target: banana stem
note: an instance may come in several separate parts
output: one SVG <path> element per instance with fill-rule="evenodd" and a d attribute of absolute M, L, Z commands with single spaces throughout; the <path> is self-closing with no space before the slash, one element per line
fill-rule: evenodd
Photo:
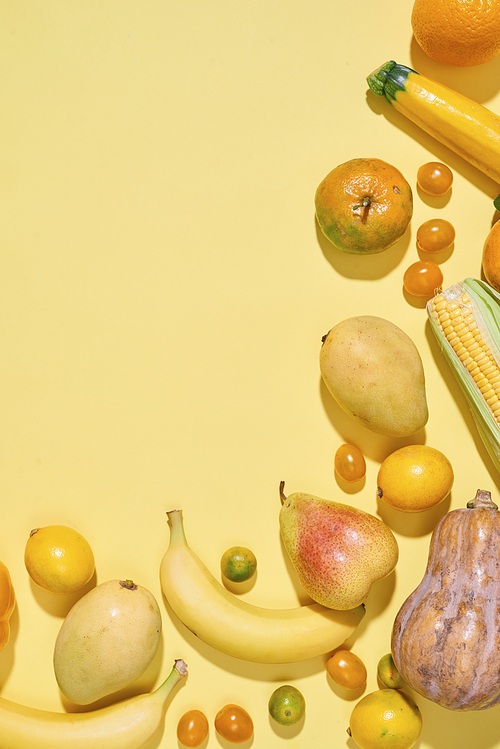
<path fill-rule="evenodd" d="M 165 701 L 176 685 L 187 676 L 188 672 L 187 664 L 181 659 L 176 659 L 171 672 L 162 684 L 154 692 L 158 697 Z"/>
<path fill-rule="evenodd" d="M 174 510 L 166 512 L 171 531 L 170 544 L 178 542 L 188 545 L 187 544 L 184 531 L 183 522 L 182 510 Z"/>

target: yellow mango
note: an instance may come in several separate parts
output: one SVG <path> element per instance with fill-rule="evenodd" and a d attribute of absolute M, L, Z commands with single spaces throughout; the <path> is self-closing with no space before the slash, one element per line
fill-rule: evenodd
<path fill-rule="evenodd" d="M 415 433 L 425 426 L 428 418 L 424 371 L 420 355 L 415 345 L 408 335 L 392 322 L 376 316 L 358 316 L 344 320 L 333 327 L 323 339 L 320 355 L 320 371 L 326 386 L 340 407 L 370 430 L 390 437 L 405 437 Z"/>

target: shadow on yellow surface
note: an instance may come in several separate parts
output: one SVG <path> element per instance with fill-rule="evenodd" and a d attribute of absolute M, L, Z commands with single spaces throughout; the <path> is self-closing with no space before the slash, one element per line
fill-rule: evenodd
<path fill-rule="evenodd" d="M 405 232 L 404 236 L 391 247 L 381 253 L 359 255 L 343 252 L 335 247 L 323 234 L 314 217 L 317 240 L 322 252 L 327 260 L 338 273 L 348 278 L 353 278 L 369 280 L 375 280 L 384 277 L 397 267 L 406 253 L 410 243 L 410 228 Z"/>

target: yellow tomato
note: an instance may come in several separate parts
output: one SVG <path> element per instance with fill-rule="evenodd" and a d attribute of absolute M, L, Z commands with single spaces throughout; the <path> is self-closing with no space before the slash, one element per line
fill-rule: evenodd
<path fill-rule="evenodd" d="M 0 650 L 4 649 L 8 642 L 10 637 L 10 619 L 15 606 L 15 595 L 9 571 L 3 562 L 0 561 Z"/>
<path fill-rule="evenodd" d="M 419 187 L 426 193 L 433 196 L 442 196 L 446 194 L 452 186 L 453 178 L 453 174 L 449 167 L 440 162 L 429 162 L 422 165 L 417 172 L 417 182 Z"/>
<path fill-rule="evenodd" d="M 362 479 L 366 473 L 366 462 L 364 456 L 358 448 L 349 444 L 343 444 L 336 451 L 334 459 L 334 465 L 336 473 L 347 483 L 352 483 Z"/>
<path fill-rule="evenodd" d="M 182 746 L 190 748 L 199 747 L 205 740 L 208 735 L 209 729 L 208 721 L 204 713 L 197 709 L 193 709 L 185 713 L 179 720 L 177 728 L 177 736 L 178 740 Z"/>
<path fill-rule="evenodd" d="M 244 743 L 252 737 L 254 730 L 253 722 L 248 712 L 236 704 L 228 704 L 218 711 L 214 723 L 216 731 L 222 738 L 231 743 Z"/>
<path fill-rule="evenodd" d="M 367 680 L 367 670 L 360 658 L 350 651 L 345 649 L 341 649 L 334 652 L 327 662 L 326 667 L 327 672 L 334 682 L 345 689 L 354 690 L 359 689 L 364 686 Z"/>

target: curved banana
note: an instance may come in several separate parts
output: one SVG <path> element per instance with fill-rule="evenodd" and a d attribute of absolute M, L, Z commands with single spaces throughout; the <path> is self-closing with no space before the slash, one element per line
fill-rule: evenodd
<path fill-rule="evenodd" d="M 110 706 L 92 711 L 79 713 L 58 713 L 28 707 L 0 698 L 0 747 L 7 749 L 140 749 L 146 746 L 161 724 L 164 716 L 166 700 L 176 684 L 187 675 L 187 665 L 180 659 L 175 661 L 172 671 L 162 685 L 153 692 L 136 696 Z"/>
<path fill-rule="evenodd" d="M 336 611 L 317 604 L 306 605 L 284 610 L 262 608 L 237 598 L 220 583 L 215 578 L 189 547 L 185 536 L 181 509 L 167 512 L 171 533 L 169 546 L 161 562 L 160 573 L 161 586 L 167 602 L 184 625 L 202 640 L 220 651 L 244 660 L 261 663 L 285 663 L 301 661 L 321 655 L 337 648 L 352 634 L 366 612 L 363 605 L 349 611 Z"/>

